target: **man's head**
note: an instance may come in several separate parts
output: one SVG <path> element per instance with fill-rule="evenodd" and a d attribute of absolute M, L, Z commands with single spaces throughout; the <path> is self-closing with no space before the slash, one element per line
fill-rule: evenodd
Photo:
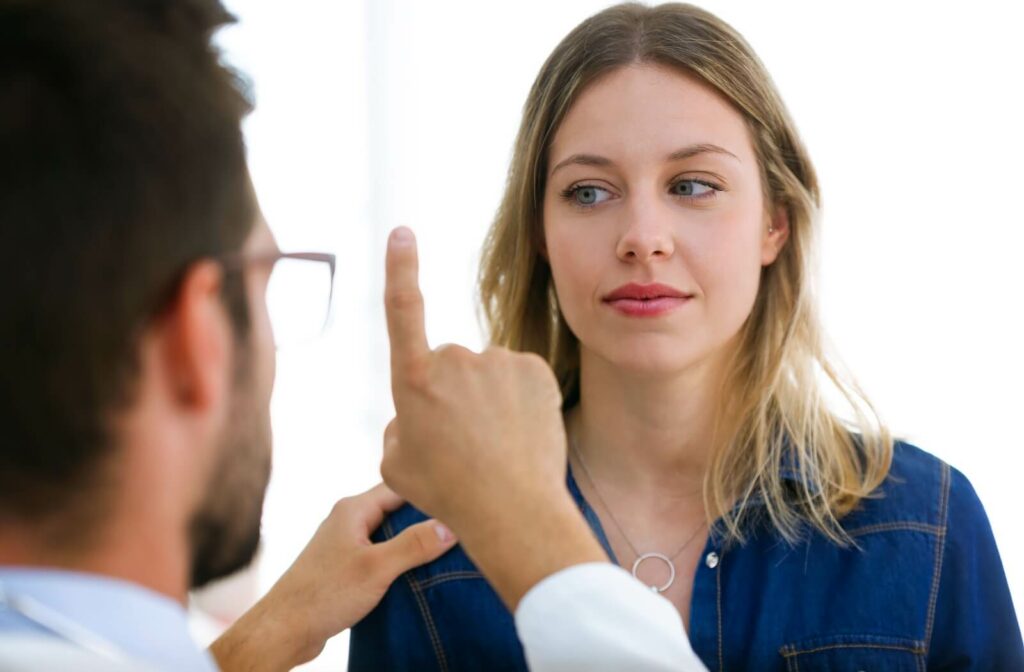
<path fill-rule="evenodd" d="M 216 0 L 0 0 L 0 289 L 4 306 L 0 323 L 0 415 L 5 436 L 0 441 L 0 531 L 6 523 L 37 531 L 39 543 L 68 552 L 95 543 L 126 501 L 147 506 L 172 521 L 177 510 L 192 553 L 192 581 L 200 583 L 246 564 L 256 547 L 263 494 L 269 472 L 269 396 L 273 378 L 273 351 L 263 295 L 270 269 L 220 263 L 225 258 L 274 248 L 251 191 L 239 122 L 251 107 L 237 77 L 220 63 L 209 39 L 218 27 L 232 20 Z M 132 495 L 141 483 L 154 488 L 150 499 Z"/>

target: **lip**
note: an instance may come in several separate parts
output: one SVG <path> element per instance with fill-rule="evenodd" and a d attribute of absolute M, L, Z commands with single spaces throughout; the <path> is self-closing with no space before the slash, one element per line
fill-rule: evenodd
<path fill-rule="evenodd" d="M 694 295 L 688 294 L 670 286 L 658 283 L 648 284 L 629 283 L 618 288 L 604 297 L 603 301 L 612 308 L 623 314 L 633 317 L 651 317 L 661 315 L 680 307 L 692 299 Z"/>

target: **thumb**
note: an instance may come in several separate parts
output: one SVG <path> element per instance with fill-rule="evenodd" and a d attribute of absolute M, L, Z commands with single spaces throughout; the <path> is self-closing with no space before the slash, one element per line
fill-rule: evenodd
<path fill-rule="evenodd" d="M 376 550 L 381 568 L 387 575 L 389 582 L 411 569 L 436 559 L 456 545 L 457 540 L 452 532 L 441 523 L 435 520 L 429 520 L 412 525 L 390 540 L 376 544 Z"/>

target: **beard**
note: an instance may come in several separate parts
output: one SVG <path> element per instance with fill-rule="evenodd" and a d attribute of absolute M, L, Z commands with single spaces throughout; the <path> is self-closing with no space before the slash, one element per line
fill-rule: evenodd
<path fill-rule="evenodd" d="M 191 588 L 198 588 L 242 569 L 252 561 L 259 547 L 263 505 L 270 474 L 271 431 L 268 407 L 259 403 L 248 373 L 253 370 L 249 362 L 240 362 L 234 386 L 232 407 L 221 443 L 218 461 L 214 468 L 205 498 L 190 524 L 190 537 L 192 552 Z"/>

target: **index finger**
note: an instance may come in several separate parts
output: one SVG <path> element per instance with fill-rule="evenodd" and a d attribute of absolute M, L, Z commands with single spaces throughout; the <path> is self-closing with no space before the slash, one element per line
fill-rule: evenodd
<path fill-rule="evenodd" d="M 418 284 L 418 256 L 415 238 L 411 230 L 406 227 L 398 227 L 389 235 L 386 258 L 385 305 L 390 344 L 393 393 L 404 372 L 419 367 L 429 354 L 429 348 L 425 334 L 423 297 Z"/>

